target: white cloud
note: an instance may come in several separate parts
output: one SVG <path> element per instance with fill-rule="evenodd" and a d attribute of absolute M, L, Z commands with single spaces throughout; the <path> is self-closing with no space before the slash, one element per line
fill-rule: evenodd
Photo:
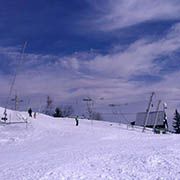
<path fill-rule="evenodd" d="M 87 62 L 87 67 L 93 71 L 98 72 L 105 75 L 106 76 L 118 76 L 123 78 L 128 79 L 132 76 L 136 75 L 140 75 L 144 73 L 147 74 L 158 74 L 161 69 L 161 66 L 154 63 L 154 60 L 162 56 L 172 54 L 177 51 L 180 50 L 180 24 L 175 24 L 169 32 L 166 37 L 163 38 L 156 41 L 149 40 L 143 39 L 137 41 L 131 44 L 127 49 L 122 52 L 118 52 L 114 54 L 102 55 L 97 55 L 95 59 L 89 62 Z"/>
<path fill-rule="evenodd" d="M 121 28 L 134 25 L 140 23 L 152 20 L 165 20 L 176 19 L 180 19 L 180 2 L 177 0 L 108 0 L 105 2 L 98 3 L 98 1 L 95 0 L 89 1 L 96 9 L 100 14 L 98 19 L 97 16 L 95 21 L 94 19 L 94 23 L 98 26 L 95 26 L 102 30 L 107 31 L 115 30 Z M 103 4 L 105 3 L 106 5 Z"/>
<path fill-rule="evenodd" d="M 90 96 L 94 98 L 103 97 L 108 100 L 105 103 L 112 102 L 122 103 L 143 100 L 147 99 L 151 91 L 156 91 L 159 98 L 169 101 L 169 99 L 178 98 L 180 94 L 179 93 L 180 86 L 179 83 L 180 72 L 179 71 L 175 73 L 166 75 L 162 75 L 158 72 L 162 69 L 161 64 L 156 64 L 153 60 L 167 54 L 172 54 L 180 49 L 180 24 L 176 24 L 167 34 L 164 38 L 154 41 L 156 40 L 141 39 L 133 43 L 123 51 L 107 54 L 109 55 L 82 53 L 64 57 L 60 57 L 52 55 L 30 54 L 25 54 L 24 62 L 18 74 L 15 89 L 23 96 L 39 96 L 39 94 L 46 95 L 51 95 L 55 97 L 55 101 L 64 101 L 69 99 L 73 99 L 77 97 Z M 142 74 L 157 75 L 163 78 L 160 82 L 152 83 L 148 85 L 146 83 L 138 81 L 130 81 L 131 77 Z M 9 88 L 10 76 L 6 76 L 1 73 L 0 79 L 1 85 L 0 94 L 6 95 Z M 11 48 L 7 51 L 1 51 L 0 47 L 0 54 L 4 53 L 8 61 L 13 62 L 17 61 L 16 57 L 20 55 L 19 50 L 11 50 Z M 173 109 L 176 105 L 172 104 Z M 178 102 L 172 102 L 177 105 Z"/>

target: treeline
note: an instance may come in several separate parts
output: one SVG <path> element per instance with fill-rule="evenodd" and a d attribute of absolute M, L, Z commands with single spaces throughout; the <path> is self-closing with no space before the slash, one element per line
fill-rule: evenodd
<path fill-rule="evenodd" d="M 74 112 L 74 111 L 72 106 L 66 106 L 62 107 L 57 107 L 56 106 L 55 111 L 52 115 L 55 117 L 70 117 Z"/>
<path fill-rule="evenodd" d="M 74 110 L 72 106 L 71 105 L 59 106 L 58 106 L 54 108 L 53 101 L 50 97 L 51 96 L 47 96 L 46 105 L 43 112 L 44 113 L 51 116 L 56 117 L 70 117 L 74 115 L 74 116 L 78 114 L 74 114 Z M 83 118 L 98 120 L 103 120 L 103 119 L 100 113 L 92 110 L 92 108 L 88 107 L 86 114 L 87 115 L 82 115 L 82 119 Z"/>
<path fill-rule="evenodd" d="M 74 111 L 73 107 L 71 106 L 65 106 L 63 107 L 57 107 L 56 106 L 55 111 L 52 115 L 55 117 L 71 117 L 73 115 Z M 91 114 L 88 114 L 87 117 L 84 115 L 81 117 L 84 118 L 98 120 L 103 120 L 103 119 L 100 113 L 98 112 L 91 112 Z"/>
<path fill-rule="evenodd" d="M 173 122 L 172 126 L 173 125 L 174 132 L 177 134 L 180 134 L 180 115 L 177 109 L 176 108 L 174 115 Z"/>

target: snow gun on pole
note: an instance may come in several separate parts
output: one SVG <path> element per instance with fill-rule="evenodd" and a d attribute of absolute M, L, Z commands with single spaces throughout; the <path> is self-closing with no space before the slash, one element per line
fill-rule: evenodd
<path fill-rule="evenodd" d="M 5 116 L 0 119 L 6 122 L 7 120 L 7 108 L 11 94 L 12 94 L 13 88 L 14 87 L 18 72 L 20 66 L 23 61 L 24 55 L 25 50 L 27 45 L 27 42 L 25 42 L 22 49 L 20 57 L 19 62 L 17 65 L 14 76 L 13 77 L 9 91 L 9 92 L 6 103 L 4 113 L 3 113 L 4 115 Z"/>
<path fill-rule="evenodd" d="M 147 125 L 148 120 L 150 112 L 152 100 L 154 95 L 155 95 L 155 92 L 152 92 L 149 100 L 148 107 L 146 111 L 146 114 L 144 122 L 144 126 L 142 132 L 144 132 Z"/>

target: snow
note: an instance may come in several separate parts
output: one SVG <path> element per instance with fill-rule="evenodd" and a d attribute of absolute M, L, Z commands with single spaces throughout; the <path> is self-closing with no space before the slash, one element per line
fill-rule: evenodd
<path fill-rule="evenodd" d="M 93 125 L 90 120 L 80 120 L 80 125 L 75 127 L 75 120 L 68 118 L 54 118 L 41 114 L 37 114 L 37 119 L 28 118 L 28 124 L 24 123 L 13 123 L 8 125 L 0 124 L 0 180 L 99 180 L 130 180 L 134 179 L 145 180 L 164 179 L 169 180 L 180 179 L 180 145 L 179 136 L 174 134 L 154 134 L 149 131 L 142 133 L 140 128 L 133 129 L 124 125 L 113 123 L 93 121 Z M 29 117 L 26 112 L 18 112 L 8 111 L 9 116 L 11 113 L 11 122 L 22 122 L 17 116 Z M 0 115 L 1 117 L 4 109 L 0 109 Z"/>

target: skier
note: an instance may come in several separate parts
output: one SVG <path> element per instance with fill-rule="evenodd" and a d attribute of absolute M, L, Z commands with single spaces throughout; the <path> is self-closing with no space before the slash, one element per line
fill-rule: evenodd
<path fill-rule="evenodd" d="M 30 107 L 28 110 L 29 117 L 32 117 L 32 109 Z"/>
<path fill-rule="evenodd" d="M 130 122 L 132 129 L 134 127 L 135 123 L 135 121 L 131 121 L 133 122 Z"/>
<path fill-rule="evenodd" d="M 77 127 L 79 124 L 78 116 L 77 115 L 75 119 L 76 125 Z"/>

